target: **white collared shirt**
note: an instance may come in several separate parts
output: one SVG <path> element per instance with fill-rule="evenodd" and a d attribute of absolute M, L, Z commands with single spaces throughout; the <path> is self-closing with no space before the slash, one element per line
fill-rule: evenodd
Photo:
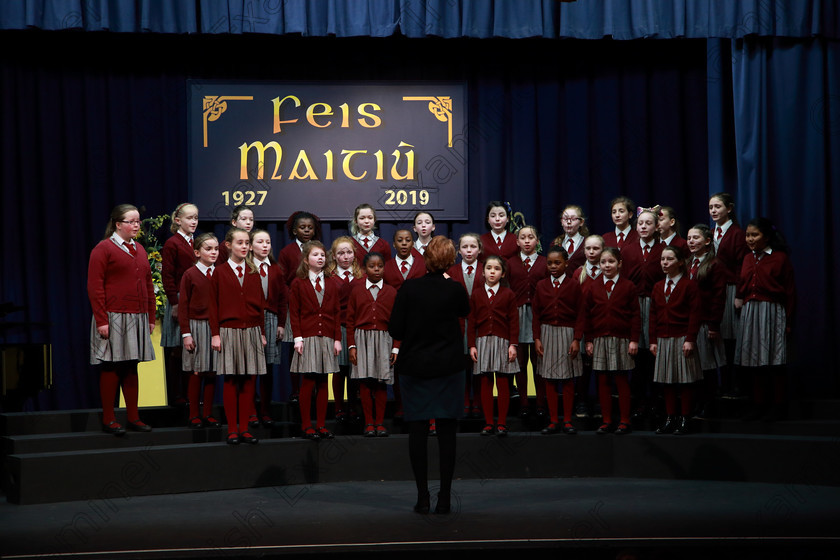
<path fill-rule="evenodd" d="M 563 248 L 568 250 L 568 246 L 570 239 L 574 244 L 574 251 L 577 251 L 578 248 L 582 247 L 584 240 L 583 236 L 579 233 L 578 233 L 572 237 L 565 236 L 563 242 Z"/>
<path fill-rule="evenodd" d="M 660 240 L 666 245 L 670 245 L 672 241 L 676 236 L 676 232 L 673 232 L 668 238 L 662 239 Z"/>
<path fill-rule="evenodd" d="M 491 297 L 490 290 L 492 290 L 493 291 L 493 295 L 498 295 L 500 287 L 500 284 L 497 283 L 495 286 L 489 286 L 486 282 L 484 286 L 485 287 L 485 291 L 489 299 L 490 295 Z"/>
<path fill-rule="evenodd" d="M 309 279 L 314 289 L 316 280 L 316 279 L 320 279 L 321 287 L 323 291 L 324 288 L 324 276 L 323 272 L 315 273 L 309 270 Z"/>
<path fill-rule="evenodd" d="M 673 277 L 666 277 L 663 288 L 663 292 L 667 292 L 668 286 L 668 282 L 671 281 L 672 283 L 672 290 L 675 289 L 678 283 L 684 275 L 682 272 L 677 275 Z"/>
<path fill-rule="evenodd" d="M 211 276 L 215 271 L 215 265 L 210 265 L 209 267 L 198 261 L 195 266 L 199 269 L 205 277 L 208 270 L 212 271 L 211 272 Z"/>
<path fill-rule="evenodd" d="M 128 253 L 131 254 L 129 247 L 136 245 L 133 239 L 126 241 L 115 232 L 111 235 L 111 239 L 122 249 Z"/>
<path fill-rule="evenodd" d="M 462 270 L 463 273 L 466 277 L 468 274 L 467 269 L 470 265 L 473 269 L 472 274 L 474 274 L 477 272 L 478 262 L 477 260 L 472 263 L 467 263 L 463 261 L 461 262 Z"/>

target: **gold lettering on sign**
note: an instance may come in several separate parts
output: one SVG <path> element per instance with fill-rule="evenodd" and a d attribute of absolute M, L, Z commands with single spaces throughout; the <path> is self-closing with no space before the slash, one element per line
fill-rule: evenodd
<path fill-rule="evenodd" d="M 204 96 L 203 101 L 203 146 L 208 148 L 208 122 L 212 122 L 218 120 L 227 109 L 227 101 L 234 101 L 238 100 L 249 101 L 253 101 L 253 96 Z"/>
<path fill-rule="evenodd" d="M 452 115 L 453 107 L 451 97 L 447 96 L 408 96 L 403 98 L 404 101 L 428 101 L 428 109 L 439 121 L 447 123 L 448 127 L 448 138 L 447 147 L 453 147 L 452 132 Z"/>

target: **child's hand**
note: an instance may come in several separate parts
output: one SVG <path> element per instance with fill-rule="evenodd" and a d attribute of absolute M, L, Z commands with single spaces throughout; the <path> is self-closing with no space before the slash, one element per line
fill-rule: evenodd
<path fill-rule="evenodd" d="M 302 340 L 300 341 L 296 341 L 294 344 L 294 350 L 300 355 L 302 355 L 303 351 L 303 347 L 304 345 Z"/>
<path fill-rule="evenodd" d="M 283 326 L 278 326 L 276 336 L 276 340 L 278 341 L 282 340 L 284 333 L 285 330 Z"/>
<path fill-rule="evenodd" d="M 155 323 L 150 323 L 150 330 L 149 332 L 151 336 L 154 332 L 155 328 Z"/>
<path fill-rule="evenodd" d="M 211 348 L 216 351 L 221 351 L 220 335 L 214 335 L 211 339 Z"/>
<path fill-rule="evenodd" d="M 656 356 L 657 350 L 657 344 L 651 343 L 649 348 L 652 355 L 655 356 Z"/>
<path fill-rule="evenodd" d="M 397 360 L 399 354 L 392 352 L 390 356 L 390 365 L 393 366 L 394 366 Z"/>
<path fill-rule="evenodd" d="M 539 357 L 543 357 L 544 355 L 544 349 L 540 339 L 536 339 L 534 342 L 536 352 Z"/>
<path fill-rule="evenodd" d="M 720 335 L 718 331 L 714 331 L 710 330 L 708 332 L 708 339 L 713 341 L 718 339 Z"/>
<path fill-rule="evenodd" d="M 264 348 L 267 344 L 267 340 L 265 335 L 261 335 L 261 341 Z"/>
<path fill-rule="evenodd" d="M 628 353 L 631 356 L 636 356 L 638 353 L 638 342 L 634 341 L 629 342 Z"/>
<path fill-rule="evenodd" d="M 183 348 L 189 352 L 193 352 L 195 348 L 195 344 L 194 340 L 192 336 L 187 336 L 183 338 Z"/>
<path fill-rule="evenodd" d="M 744 301 L 742 298 L 735 298 L 734 301 L 734 305 L 735 309 L 741 309 L 743 305 Z"/>
<path fill-rule="evenodd" d="M 106 325 L 99 326 L 97 327 L 97 331 L 100 337 L 107 340 L 109 337 L 109 324 L 104 324 Z"/>
<path fill-rule="evenodd" d="M 594 353 L 594 344 L 591 342 L 586 342 L 585 346 L 586 354 L 591 357 Z"/>
<path fill-rule="evenodd" d="M 337 356 L 341 353 L 342 347 L 341 341 L 337 339 L 334 343 L 334 355 Z"/>
<path fill-rule="evenodd" d="M 477 348 L 475 347 L 471 347 L 470 350 L 470 356 L 473 362 L 477 364 Z"/>
<path fill-rule="evenodd" d="M 576 359 L 580 352 L 580 342 L 577 340 L 573 340 L 568 353 L 571 359 Z"/>
<path fill-rule="evenodd" d="M 687 357 L 691 355 L 691 354 L 694 350 L 695 344 L 687 341 L 683 343 L 683 353 L 685 357 Z"/>
<path fill-rule="evenodd" d="M 357 349 L 354 347 L 349 349 L 349 361 L 350 361 L 352 365 L 358 365 L 357 362 Z"/>
<path fill-rule="evenodd" d="M 508 361 L 512 363 L 513 362 L 517 359 L 517 349 L 516 345 L 511 344 L 510 346 L 509 344 L 508 355 Z"/>
<path fill-rule="evenodd" d="M 171 306 L 171 316 L 173 320 L 176 320 L 178 316 L 178 304 L 175 304 Z"/>

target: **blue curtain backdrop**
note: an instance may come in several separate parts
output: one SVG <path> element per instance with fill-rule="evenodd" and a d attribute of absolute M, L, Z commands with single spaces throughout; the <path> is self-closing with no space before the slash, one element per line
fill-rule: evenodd
<path fill-rule="evenodd" d="M 581 204 L 598 234 L 610 228 L 608 200 L 625 193 L 642 205 L 674 205 L 684 226 L 707 220 L 708 193 L 725 190 L 735 193 L 741 223 L 760 213 L 773 218 L 790 242 L 800 288 L 800 315 L 794 332 L 792 373 L 804 381 L 795 388 L 811 395 L 837 394 L 837 377 L 830 348 L 838 339 L 835 318 L 839 316 L 836 217 L 840 208 L 840 88 L 836 12 L 831 3 L 767 2 L 744 3 L 716 2 L 439 2 L 32 2 L 0 3 L 0 37 L 16 48 L 0 52 L 0 127 L 3 263 L 0 278 L 0 300 L 27 308 L 6 318 L 0 342 L 50 341 L 53 345 L 57 387 L 26 406 L 36 409 L 98 407 L 97 373 L 86 365 L 90 311 L 85 292 L 87 258 L 113 205 L 127 201 L 146 208 L 145 216 L 167 213 L 187 197 L 185 83 L 188 78 L 297 80 L 350 79 L 454 79 L 467 81 L 470 99 L 470 220 L 438 225 L 438 233 L 454 236 L 483 229 L 483 212 L 488 199 L 508 200 L 541 230 L 544 244 L 561 230 L 556 218 L 565 203 Z M 659 37 L 668 41 L 556 40 L 560 37 L 603 38 Z M 282 224 L 263 224 L 279 246 L 287 242 Z M 344 231 L 346 223 L 329 223 L 323 230 L 327 240 Z M 102 52 L 120 53 L 118 64 L 103 61 Z M 58 45 L 47 58 L 36 53 L 49 44 Z M 389 238 L 398 224 L 385 224 L 382 234 Z M 201 228 L 223 231 L 223 224 L 202 224 Z"/>

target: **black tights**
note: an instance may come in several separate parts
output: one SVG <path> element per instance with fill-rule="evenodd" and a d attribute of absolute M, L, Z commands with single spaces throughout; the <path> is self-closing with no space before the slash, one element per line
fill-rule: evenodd
<path fill-rule="evenodd" d="M 437 418 L 436 427 L 439 450 L 440 485 L 439 496 L 439 503 L 449 504 L 452 480 L 454 475 L 456 444 L 457 421 L 453 419 L 443 419 Z M 428 420 L 408 421 L 409 431 L 409 456 L 417 487 L 418 496 L 428 495 L 428 436 L 429 424 Z"/>

